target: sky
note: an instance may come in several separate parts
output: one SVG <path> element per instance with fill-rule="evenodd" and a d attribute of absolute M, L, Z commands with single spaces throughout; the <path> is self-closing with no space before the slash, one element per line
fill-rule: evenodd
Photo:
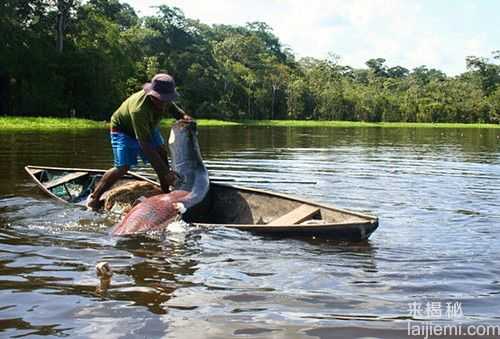
<path fill-rule="evenodd" d="M 386 65 L 390 67 L 398 65 L 411 69 L 423 65 L 441 70 L 451 76 L 465 72 L 465 57 L 472 55 L 490 58 L 494 50 L 500 50 L 500 1 L 496 0 L 235 0 L 121 0 L 132 6 L 140 16 L 154 15 L 156 11 L 155 7 L 163 4 L 180 8 L 188 18 L 197 19 L 206 24 L 219 24 L 244 25 L 248 22 L 261 21 L 267 23 L 285 47 L 289 47 L 298 58 L 303 57 L 327 58 L 330 53 L 340 56 L 340 64 L 364 69 L 366 60 L 379 57 L 386 59 Z"/>

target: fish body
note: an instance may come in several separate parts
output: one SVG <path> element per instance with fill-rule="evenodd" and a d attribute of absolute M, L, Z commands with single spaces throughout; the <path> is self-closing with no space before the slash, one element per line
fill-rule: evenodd
<path fill-rule="evenodd" d="M 172 126 L 169 141 L 170 154 L 172 159 L 172 168 L 180 176 L 175 185 L 175 190 L 169 193 L 156 195 L 148 198 L 137 205 L 125 215 L 121 222 L 116 225 L 112 232 L 113 235 L 128 235 L 161 230 L 181 212 L 188 210 L 202 201 L 208 193 L 209 187 L 209 181 L 208 172 L 203 163 L 198 143 L 196 125 L 194 121 L 189 122 L 179 121 Z"/>
<path fill-rule="evenodd" d="M 161 230 L 163 226 L 174 220 L 179 213 L 173 204 L 180 201 L 190 193 L 186 191 L 177 190 L 167 194 L 160 194 L 146 199 L 134 207 L 127 213 L 121 222 L 117 225 L 113 231 L 113 235 L 127 235 L 141 233 L 158 230 Z"/>

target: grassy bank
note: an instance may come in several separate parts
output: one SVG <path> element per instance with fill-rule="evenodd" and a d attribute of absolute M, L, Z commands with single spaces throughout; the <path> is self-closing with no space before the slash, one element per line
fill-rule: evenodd
<path fill-rule="evenodd" d="M 452 123 L 416 123 L 394 122 L 384 122 L 378 123 L 349 121 L 322 121 L 300 120 L 263 120 L 257 121 L 253 120 L 251 121 L 245 121 L 240 124 L 252 126 L 272 126 L 295 127 L 370 127 L 393 128 L 500 128 L 500 124 L 474 124 Z"/>
<path fill-rule="evenodd" d="M 64 130 L 98 128 L 102 128 L 107 126 L 107 123 L 102 121 L 96 121 L 84 119 L 68 118 L 31 117 L 0 117 L 0 129 L 3 130 Z"/>
<path fill-rule="evenodd" d="M 241 123 L 237 122 L 220 120 L 216 119 L 196 119 L 197 122 L 199 126 L 219 126 L 217 127 L 225 126 L 229 126 L 242 125 Z M 162 121 L 162 125 L 165 126 L 169 126 L 175 121 L 172 119 L 166 119 Z"/>
<path fill-rule="evenodd" d="M 199 126 L 227 126 L 242 125 L 246 126 L 289 127 L 367 127 L 394 128 L 500 128 L 500 124 L 470 124 L 448 123 L 391 123 L 387 122 L 381 123 L 357 122 L 343 121 L 277 120 L 253 120 L 236 122 L 211 119 L 198 119 Z M 103 121 L 96 121 L 83 119 L 36 117 L 0 117 L 0 130 L 74 130 L 94 128 L 104 128 L 108 127 L 108 123 Z M 166 127 L 174 121 L 167 119 L 161 123 Z"/>
<path fill-rule="evenodd" d="M 53 130 L 80 130 L 98 128 L 108 128 L 110 123 L 103 121 L 97 121 L 85 119 L 69 118 L 32 117 L 5 117 L 0 117 L 0 130 L 17 130 L 21 131 L 38 130 L 44 130 L 48 131 Z M 240 123 L 211 119 L 201 119 L 197 121 L 200 126 L 219 126 L 240 125 Z M 173 119 L 166 119 L 162 121 L 162 125 L 166 127 L 169 126 L 173 123 Z"/>

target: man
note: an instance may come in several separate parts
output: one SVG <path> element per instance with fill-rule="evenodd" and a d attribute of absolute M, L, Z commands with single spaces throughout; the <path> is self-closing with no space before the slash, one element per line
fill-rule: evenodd
<path fill-rule="evenodd" d="M 144 84 L 143 89 L 127 98 L 111 117 L 111 141 L 114 159 L 114 166 L 105 173 L 90 196 L 86 205 L 90 208 L 95 209 L 99 208 L 99 200 L 102 194 L 107 190 L 118 180 L 127 173 L 131 166 L 137 165 L 137 157 L 139 154 L 144 161 L 148 160 L 151 164 L 158 176 L 162 190 L 168 194 L 169 186 L 174 184 L 176 176 L 171 170 L 168 163 L 168 156 L 159 127 L 161 119 L 170 115 L 176 119 L 193 120 L 173 102 L 179 95 L 175 87 L 174 79 L 166 73 L 160 73 L 155 75 L 150 83 Z"/>

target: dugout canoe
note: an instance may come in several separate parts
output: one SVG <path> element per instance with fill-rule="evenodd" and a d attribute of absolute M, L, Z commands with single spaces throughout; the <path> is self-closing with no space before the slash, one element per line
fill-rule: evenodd
<path fill-rule="evenodd" d="M 327 204 L 313 202 L 309 200 L 288 195 L 257 189 L 211 182 L 209 193 L 203 203 L 185 216 L 189 222 L 199 226 L 210 227 L 221 227 L 234 228 L 251 232 L 276 236 L 301 236 L 337 240 L 365 240 L 378 228 L 378 217 L 338 208 Z M 69 168 L 36 166 L 28 165 L 25 170 L 42 191 L 59 202 L 83 206 L 88 196 L 105 171 L 96 169 Z M 134 172 L 129 172 L 120 182 L 135 181 L 145 181 L 158 185 L 156 181 Z"/>

